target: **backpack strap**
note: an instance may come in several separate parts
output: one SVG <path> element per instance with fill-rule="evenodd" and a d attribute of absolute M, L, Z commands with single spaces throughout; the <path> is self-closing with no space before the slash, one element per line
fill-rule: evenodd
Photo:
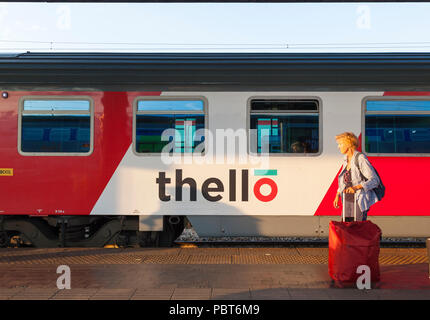
<path fill-rule="evenodd" d="M 365 178 L 361 171 L 358 160 L 358 158 L 361 154 L 362 156 L 362 152 L 358 152 L 355 158 L 355 164 L 358 169 L 360 173 L 361 178 L 365 181 L 367 181 L 366 176 Z"/>

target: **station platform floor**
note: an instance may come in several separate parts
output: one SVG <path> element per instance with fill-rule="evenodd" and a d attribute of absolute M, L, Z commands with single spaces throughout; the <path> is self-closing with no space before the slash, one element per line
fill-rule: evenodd
<path fill-rule="evenodd" d="M 269 248 L 229 247 L 227 248 L 138 248 L 112 249 L 106 248 L 0 249 L 0 299 L 5 300 L 65 300 L 83 299 L 108 300 L 214 300 L 334 300 L 353 299 L 388 300 L 397 299 L 430 300 L 429 266 L 426 248 L 381 248 L 380 257 L 381 281 L 373 285 L 371 290 L 360 290 L 356 288 L 334 288 L 328 273 L 328 248 Z M 57 289 L 57 268 L 60 264 L 70 266 L 71 276 L 71 289 Z"/>

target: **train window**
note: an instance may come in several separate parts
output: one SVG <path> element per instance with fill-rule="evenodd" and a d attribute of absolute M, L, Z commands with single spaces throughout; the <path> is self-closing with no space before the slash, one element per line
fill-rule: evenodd
<path fill-rule="evenodd" d="M 139 99 L 135 105 L 135 124 L 134 151 L 139 154 L 160 154 L 166 146 L 169 153 L 188 153 L 193 152 L 198 145 L 204 141 L 204 137 L 196 134 L 197 130 L 205 128 L 205 102 L 203 99 L 179 98 L 156 98 L 152 97 L 148 98 Z M 166 136 L 163 138 L 163 131 Z"/>
<path fill-rule="evenodd" d="M 252 153 L 261 153 L 303 155 L 307 154 L 316 155 L 320 153 L 320 101 L 317 99 L 267 99 L 250 99 L 250 129 L 256 130 L 250 141 L 250 149 Z"/>
<path fill-rule="evenodd" d="M 365 134 L 363 143 L 365 152 L 370 154 L 381 155 L 393 155 L 430 154 L 430 100 L 412 100 L 407 100 L 403 99 L 399 100 L 373 100 L 367 99 L 364 104 L 365 112 L 364 130 Z"/>
<path fill-rule="evenodd" d="M 93 119 L 92 104 L 91 100 L 81 98 L 66 99 L 63 97 L 39 97 L 37 98 L 24 98 L 20 104 L 19 133 L 19 152 L 24 155 L 89 155 L 92 151 L 92 128 Z"/>

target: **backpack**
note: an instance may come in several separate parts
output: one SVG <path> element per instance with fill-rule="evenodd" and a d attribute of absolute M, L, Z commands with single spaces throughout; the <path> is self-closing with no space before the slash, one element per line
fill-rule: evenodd
<path fill-rule="evenodd" d="M 375 193 L 378 200 L 379 201 L 384 197 L 385 193 L 385 187 L 376 169 L 372 166 L 375 172 L 378 177 L 380 182 L 378 186 L 373 189 L 372 189 Z M 366 177 L 362 174 L 358 163 L 358 156 L 363 153 L 359 152 L 355 159 L 355 164 L 356 166 L 359 170 L 361 177 L 366 181 L 367 181 Z"/>

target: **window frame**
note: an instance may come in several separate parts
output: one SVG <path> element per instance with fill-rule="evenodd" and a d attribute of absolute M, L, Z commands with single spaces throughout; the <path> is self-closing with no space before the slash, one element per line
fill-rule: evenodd
<path fill-rule="evenodd" d="M 317 100 L 318 102 L 317 108 L 318 118 L 318 130 L 319 138 L 318 140 L 319 148 L 317 153 L 288 153 L 284 152 L 280 153 L 268 153 L 269 157 L 317 157 L 322 155 L 323 151 L 323 106 L 322 99 L 318 96 L 277 96 L 275 95 L 271 96 L 266 95 L 262 96 L 252 96 L 248 98 L 247 103 L 246 124 L 248 140 L 247 147 L 248 154 L 251 156 L 262 156 L 262 153 L 255 153 L 251 151 L 251 139 L 250 135 L 251 117 L 252 114 L 259 114 L 259 112 L 251 112 L 251 106 L 252 100 L 256 100 L 260 99 L 267 100 Z M 294 112 L 284 111 L 271 111 L 273 112 L 261 113 L 262 114 L 273 115 L 277 114 L 279 115 L 294 114 Z M 301 111 L 300 113 L 314 113 L 316 112 L 311 112 Z"/>
<path fill-rule="evenodd" d="M 363 153 L 370 157 L 430 157 L 430 153 L 374 153 L 366 152 L 365 146 L 366 136 L 366 115 L 370 114 L 371 115 L 421 115 L 426 114 L 430 115 L 430 111 L 367 111 L 367 101 L 430 101 L 430 96 L 367 96 L 362 99 L 362 109 L 361 126 L 362 138 L 361 147 Z"/>
<path fill-rule="evenodd" d="M 189 114 L 204 115 L 204 129 L 208 130 L 208 101 L 206 97 L 202 96 L 193 95 L 189 96 L 175 96 L 139 96 L 134 99 L 133 104 L 133 113 L 132 136 L 132 150 L 135 155 L 140 157 L 144 156 L 145 157 L 149 156 L 151 157 L 155 156 L 159 157 L 163 153 L 159 152 L 160 153 L 150 152 L 140 153 L 136 151 L 136 124 L 137 114 L 151 114 L 155 115 L 160 114 L 165 114 L 169 115 L 176 114 Z M 203 111 L 198 111 L 194 110 L 190 111 L 184 110 L 175 110 L 167 111 L 169 110 L 160 111 L 156 110 L 142 111 L 137 112 L 138 106 L 138 101 L 148 100 L 177 101 L 188 101 L 192 100 L 194 101 L 199 100 L 203 102 Z M 205 150 L 201 155 L 204 156 L 207 151 L 207 138 L 206 136 L 204 142 Z M 174 156 L 184 156 L 183 152 L 179 153 L 173 153 Z"/>
<path fill-rule="evenodd" d="M 25 96 L 21 97 L 19 101 L 18 114 L 18 141 L 17 145 L 18 153 L 23 156 L 89 156 L 93 153 L 94 149 L 94 103 L 93 99 L 89 96 L 81 95 L 67 96 L 45 95 L 33 95 L 29 96 Z M 89 151 L 85 153 L 77 152 L 26 152 L 21 150 L 22 126 L 22 119 L 24 111 L 24 102 L 30 100 L 43 100 L 47 101 L 52 100 L 62 100 L 66 101 L 85 100 L 89 102 L 90 111 L 90 147 Z M 87 114 L 87 112 L 77 111 L 56 111 L 55 114 Z M 26 111 L 26 113 L 47 113 L 49 112 L 30 111 Z"/>

